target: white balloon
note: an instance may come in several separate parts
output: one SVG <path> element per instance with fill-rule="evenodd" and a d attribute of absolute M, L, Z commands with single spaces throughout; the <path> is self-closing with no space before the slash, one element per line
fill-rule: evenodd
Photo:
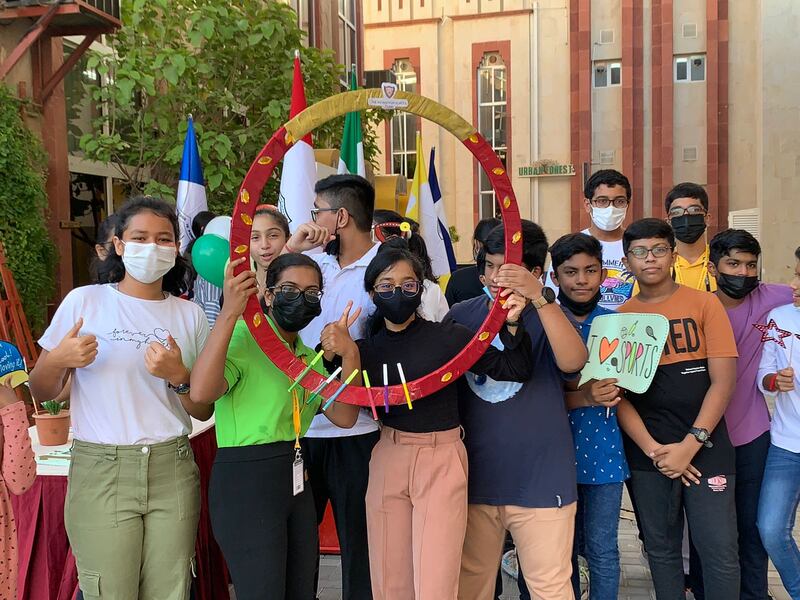
<path fill-rule="evenodd" d="M 221 237 L 230 242 L 230 236 L 232 220 L 230 216 L 217 216 L 209 222 L 204 231 L 204 234 L 213 234 Z"/>

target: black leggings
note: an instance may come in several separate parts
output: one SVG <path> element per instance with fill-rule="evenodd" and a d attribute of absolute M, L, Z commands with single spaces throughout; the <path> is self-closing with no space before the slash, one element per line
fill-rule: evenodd
<path fill-rule="evenodd" d="M 318 535 L 313 497 L 307 480 L 303 493 L 292 496 L 292 465 L 295 455 L 291 441 L 268 444 L 219 449 L 212 469 L 209 493 L 210 516 L 214 535 L 221 548 L 233 581 L 237 600 L 311 600 L 315 598 L 314 577 L 318 546 Z"/>

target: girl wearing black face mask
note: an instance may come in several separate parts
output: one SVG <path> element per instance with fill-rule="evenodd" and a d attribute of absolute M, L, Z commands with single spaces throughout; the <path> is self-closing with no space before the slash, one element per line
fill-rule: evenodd
<path fill-rule="evenodd" d="M 298 444 L 318 410 L 322 398 L 307 403 L 309 394 L 299 387 L 292 393 L 287 391 L 293 381 L 265 356 L 241 316 L 249 297 L 257 292 L 255 273 L 248 270 L 234 277 L 232 270 L 246 258 L 228 265 L 224 287 L 225 303 L 205 347 L 197 361 L 196 376 L 192 379 L 193 401 L 215 405 L 218 450 L 211 475 L 209 502 L 213 530 L 230 570 L 238 599 L 251 600 L 266 598 L 305 600 L 314 597 L 314 576 L 318 546 L 316 516 L 313 499 L 301 462 L 303 453 Z M 320 313 L 322 278 L 318 265 L 302 254 L 284 254 L 275 259 L 268 267 L 262 308 L 265 314 L 261 327 L 271 327 L 285 347 L 308 362 L 315 356 L 296 333 Z M 355 406 L 334 403 L 324 414 L 339 427 L 352 427 L 359 411 Z"/>
<path fill-rule="evenodd" d="M 414 401 L 412 410 L 405 405 L 392 406 L 388 412 L 378 408 L 383 425 L 381 438 L 372 453 L 366 502 L 371 579 L 374 597 L 456 599 L 467 516 L 467 456 L 461 438 L 456 379 L 435 394 Z M 374 385 L 383 384 L 385 363 L 389 386 L 402 383 L 397 366 L 400 362 L 407 382 L 429 374 L 457 355 L 471 341 L 472 331 L 453 322 L 435 323 L 419 318 L 423 269 L 418 259 L 406 250 L 392 247 L 380 250 L 366 270 L 364 284 L 377 308 L 369 320 L 367 338 L 353 343 L 345 327 L 333 323 L 323 330 L 321 339 L 324 350 L 344 358 L 356 356 Z M 531 375 L 531 345 L 525 329 L 515 327 L 526 302 L 521 297 L 506 294 L 507 323 L 500 334 L 506 350 L 501 352 L 491 346 L 470 370 L 506 381 L 526 381 Z"/>

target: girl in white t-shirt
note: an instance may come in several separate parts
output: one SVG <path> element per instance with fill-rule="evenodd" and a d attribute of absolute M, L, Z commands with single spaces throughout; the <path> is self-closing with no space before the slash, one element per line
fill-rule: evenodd
<path fill-rule="evenodd" d="M 71 373 L 71 416 L 74 439 L 64 520 L 78 568 L 80 587 L 86 597 L 188 599 L 200 502 L 198 472 L 187 437 L 191 429 L 190 415 L 205 421 L 213 409 L 192 403 L 189 390 L 190 370 L 208 335 L 208 323 L 200 307 L 177 296 L 185 291 L 187 265 L 178 252 L 178 222 L 174 210 L 161 200 L 145 197 L 130 200 L 119 210 L 113 241 L 116 253 L 110 253 L 109 284 L 75 288 L 64 299 L 39 343 L 44 350 L 29 378 L 32 392 L 39 402 L 57 397 Z"/>

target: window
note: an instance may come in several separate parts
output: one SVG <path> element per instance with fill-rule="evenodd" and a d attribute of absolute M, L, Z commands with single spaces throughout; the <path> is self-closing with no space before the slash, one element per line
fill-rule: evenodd
<path fill-rule="evenodd" d="M 617 62 L 594 62 L 594 88 L 600 88 L 621 85 L 621 63 Z"/>
<path fill-rule="evenodd" d="M 390 136 L 391 150 L 391 173 L 406 176 L 409 180 L 413 177 L 416 165 L 416 133 L 418 126 L 418 118 L 413 114 L 395 110 L 391 120 Z M 416 93 L 417 83 L 417 76 L 409 59 L 400 59 L 394 62 L 392 69 L 399 90 Z"/>
<path fill-rule="evenodd" d="M 290 0 L 290 4 L 297 16 L 298 25 L 302 30 L 306 32 L 307 36 L 303 42 L 306 47 L 313 46 L 314 36 L 313 26 L 314 26 L 313 12 L 314 0 Z"/>
<path fill-rule="evenodd" d="M 675 82 L 696 82 L 705 80 L 705 55 L 695 55 L 691 56 L 675 57 Z"/>
<path fill-rule="evenodd" d="M 102 86 L 102 79 L 96 69 L 90 69 L 87 64 L 92 53 L 86 52 L 79 60 L 73 69 L 67 72 L 64 79 L 64 85 L 66 101 L 67 135 L 68 151 L 79 156 L 83 156 L 79 143 L 83 134 L 92 132 L 92 122 L 101 115 L 101 106 L 93 98 L 91 93 L 86 86 Z M 71 44 L 64 43 L 64 58 L 66 61 L 75 49 Z"/>
<path fill-rule="evenodd" d="M 500 158 L 501 162 L 506 166 L 508 121 L 507 82 L 507 73 L 505 65 L 499 53 L 486 53 L 483 58 L 477 72 L 478 128 L 479 132 L 491 145 Z M 499 213 L 495 200 L 495 195 L 488 178 L 479 167 L 479 214 L 481 219 L 495 216 Z"/>
<path fill-rule="evenodd" d="M 358 52 L 358 41 L 356 29 L 356 0 L 338 0 L 338 22 L 339 50 L 337 58 L 339 62 L 345 65 L 347 73 L 351 66 L 357 62 Z M 345 87 L 349 87 L 348 82 L 344 82 Z"/>

